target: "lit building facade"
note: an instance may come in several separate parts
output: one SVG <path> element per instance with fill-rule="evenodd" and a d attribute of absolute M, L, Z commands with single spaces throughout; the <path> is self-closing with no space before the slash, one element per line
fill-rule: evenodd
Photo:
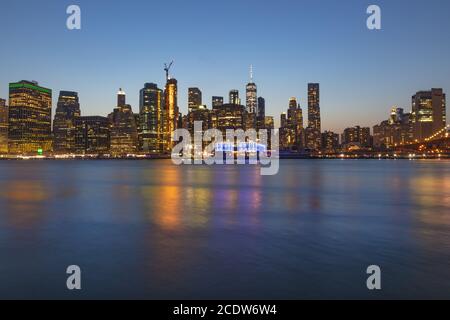
<path fill-rule="evenodd" d="M 6 100 L 4 99 L 0 99 L 0 154 L 7 154 L 8 152 L 8 108 L 6 104 Z"/>
<path fill-rule="evenodd" d="M 189 112 L 196 109 L 200 106 L 202 105 L 202 93 L 200 89 L 196 87 L 190 87 L 192 88 L 188 88 L 188 110 Z"/>
<path fill-rule="evenodd" d="M 283 113 L 281 120 L 281 132 L 280 134 L 282 142 L 281 143 L 283 149 L 289 151 L 300 152 L 304 147 L 304 131 L 303 116 L 303 112 L 295 97 L 291 97 L 289 101 L 289 105 L 287 114 Z"/>
<path fill-rule="evenodd" d="M 272 116 L 265 116 L 265 129 L 270 130 L 274 130 L 275 126 L 274 121 L 274 117 Z"/>
<path fill-rule="evenodd" d="M 257 85 L 253 82 L 251 82 L 246 85 L 246 109 L 247 113 L 256 115 L 258 110 L 257 89 Z"/>
<path fill-rule="evenodd" d="M 321 123 L 320 100 L 320 85 L 317 83 L 308 83 L 308 126 L 306 130 L 306 147 L 311 150 L 319 150 L 321 147 Z"/>
<path fill-rule="evenodd" d="M 265 99 L 262 97 L 258 97 L 258 105 L 257 109 L 258 111 L 256 118 L 256 128 L 257 130 L 266 128 L 265 127 Z"/>
<path fill-rule="evenodd" d="M 322 133 L 322 150 L 326 153 L 335 153 L 338 151 L 339 147 L 339 134 L 335 133 L 331 131 L 326 131 Z"/>
<path fill-rule="evenodd" d="M 366 127 L 354 126 L 356 127 L 347 128 L 344 130 L 342 143 L 344 148 L 348 149 L 350 148 L 359 149 L 357 148 L 365 149 L 369 149 L 372 145 L 372 138 L 370 134 L 370 128 Z"/>
<path fill-rule="evenodd" d="M 167 80 L 165 91 L 165 105 L 163 115 L 163 153 L 170 153 L 172 149 L 173 144 L 172 139 L 172 133 L 178 128 L 179 118 L 178 97 L 178 93 L 177 80 L 173 78 Z"/>
<path fill-rule="evenodd" d="M 225 104 L 220 108 L 211 111 L 211 127 L 219 130 L 225 135 L 227 129 L 241 129 L 246 130 L 246 111 L 244 105 L 232 104 Z"/>
<path fill-rule="evenodd" d="M 212 128 L 211 119 L 212 111 L 208 109 L 206 105 L 201 105 L 189 112 L 184 121 L 183 128 L 187 129 L 190 133 L 193 138 L 195 134 L 202 134 L 208 129 Z M 199 131 L 195 131 L 195 122 L 201 122 L 202 124 Z M 202 144 L 204 148 L 210 143 L 204 142 Z"/>
<path fill-rule="evenodd" d="M 412 98 L 412 120 L 414 139 L 418 141 L 422 141 L 427 138 L 428 138 L 442 129 L 446 126 L 446 97 L 442 89 L 432 89 L 429 91 L 421 91 L 416 93 Z"/>
<path fill-rule="evenodd" d="M 239 91 L 234 89 L 229 91 L 229 104 L 240 105 L 241 103 L 239 96 Z"/>
<path fill-rule="evenodd" d="M 75 120 L 76 128 L 75 140 L 76 146 L 76 153 L 79 154 L 100 155 L 109 153 L 111 141 L 110 136 L 110 125 L 108 117 L 94 116 L 82 116 L 84 117 L 79 117 Z"/>
<path fill-rule="evenodd" d="M 4 154 L 8 153 L 8 107 L 6 104 L 6 100 L 4 99 L 0 99 L 0 154 Z"/>
<path fill-rule="evenodd" d="M 8 122 L 9 122 L 8 131 L 9 153 L 16 154 L 40 154 L 52 152 L 51 112 L 52 114 L 52 90 L 38 85 L 38 82 L 23 81 L 9 84 L 9 103 Z"/>
<path fill-rule="evenodd" d="M 289 140 L 288 135 L 289 137 L 289 131 L 287 127 L 287 116 L 286 112 L 282 112 L 280 115 L 280 126 L 279 130 L 280 140 L 280 149 L 283 150 L 288 150 L 289 148 Z"/>
<path fill-rule="evenodd" d="M 224 103 L 224 98 L 221 96 L 213 96 L 212 99 L 212 109 L 216 109 L 222 107 Z"/>
<path fill-rule="evenodd" d="M 53 151 L 56 153 L 76 153 L 76 148 L 75 141 L 76 127 L 75 123 L 77 118 L 80 117 L 80 107 L 78 93 L 70 91 L 60 91 L 53 123 Z"/>
<path fill-rule="evenodd" d="M 162 107 L 163 97 L 163 92 L 155 83 L 146 83 L 143 89 L 140 90 L 140 128 L 139 132 L 140 148 L 141 151 L 147 154 L 157 154 L 162 152 L 163 145 L 162 138 L 162 131 L 163 125 L 162 121 L 163 117 L 163 111 Z"/>
<path fill-rule="evenodd" d="M 120 89 L 117 95 L 118 99 L 118 105 L 109 116 L 111 140 L 111 154 L 115 156 L 124 156 L 130 154 L 134 154 L 138 152 L 138 135 L 136 122 L 134 113 L 133 112 L 131 106 L 126 104 L 126 94 Z"/>
<path fill-rule="evenodd" d="M 394 106 L 391 110 L 390 116 L 388 120 L 383 121 L 379 124 L 373 127 L 373 147 L 380 150 L 388 149 L 396 146 L 403 145 L 413 142 L 413 130 L 411 113 L 404 113 L 404 109 Z"/>

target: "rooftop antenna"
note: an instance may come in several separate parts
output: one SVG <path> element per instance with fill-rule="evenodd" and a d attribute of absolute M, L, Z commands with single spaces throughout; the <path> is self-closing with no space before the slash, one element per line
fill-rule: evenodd
<path fill-rule="evenodd" d="M 172 66 L 174 62 L 175 61 L 171 61 L 169 65 L 166 62 L 164 65 L 164 69 L 166 73 L 166 81 L 170 80 L 169 79 L 169 71 Z"/>
<path fill-rule="evenodd" d="M 250 68 L 250 82 L 253 83 L 253 66 L 251 63 Z"/>

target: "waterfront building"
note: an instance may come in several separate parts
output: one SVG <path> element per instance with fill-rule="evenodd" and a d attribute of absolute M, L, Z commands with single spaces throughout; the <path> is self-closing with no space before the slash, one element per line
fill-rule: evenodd
<path fill-rule="evenodd" d="M 163 126 L 162 131 L 163 135 L 162 139 L 163 145 L 163 153 L 170 153 L 172 149 L 173 144 L 172 139 L 172 134 L 178 127 L 181 118 L 179 114 L 178 99 L 177 91 L 178 93 L 177 80 L 174 78 L 169 78 L 166 83 L 165 92 L 164 91 L 165 99 L 164 98 L 165 104 L 163 115 Z"/>
<path fill-rule="evenodd" d="M 282 142 L 281 143 L 282 148 L 287 151 L 300 152 L 304 147 L 304 136 L 303 113 L 300 104 L 297 103 L 297 99 L 293 96 L 289 101 L 289 105 L 288 109 L 287 114 L 283 113 L 281 120 L 281 134 L 280 134 Z"/>
<path fill-rule="evenodd" d="M 373 147 L 380 150 L 388 149 L 393 147 L 410 143 L 414 141 L 413 129 L 411 113 L 404 113 L 404 109 L 395 106 L 391 109 L 391 113 L 389 119 L 381 122 L 373 127 Z"/>
<path fill-rule="evenodd" d="M 282 112 L 280 115 L 280 126 L 279 130 L 280 140 L 280 149 L 283 150 L 288 150 L 289 148 L 289 131 L 287 125 L 287 116 L 286 112 Z"/>
<path fill-rule="evenodd" d="M 100 155 L 109 153 L 111 141 L 110 136 L 110 125 L 108 117 L 94 116 L 82 116 L 75 119 L 76 132 L 75 136 L 76 152 L 80 154 Z"/>
<path fill-rule="evenodd" d="M 6 104 L 6 100 L 4 99 L 0 99 L 0 154 L 7 154 L 8 152 L 8 107 Z"/>
<path fill-rule="evenodd" d="M 138 152 L 138 134 L 135 116 L 130 105 L 126 104 L 125 92 L 120 89 L 117 95 L 118 99 L 118 105 L 109 116 L 111 136 L 111 154 L 115 156 L 124 156 L 128 154 L 134 154 Z"/>
<path fill-rule="evenodd" d="M 78 93 L 70 91 L 60 91 L 53 123 L 53 151 L 58 154 L 70 154 L 76 152 L 75 137 L 76 131 L 76 127 L 75 123 L 77 118 L 80 117 L 80 107 Z"/>
<path fill-rule="evenodd" d="M 418 91 L 412 98 L 412 120 L 414 139 L 420 142 L 430 137 L 442 129 L 446 126 L 446 96 L 443 92 L 443 90 L 434 88 L 429 91 Z"/>
<path fill-rule="evenodd" d="M 322 146 L 322 150 L 326 153 L 336 153 L 339 149 L 339 136 L 338 134 L 331 131 L 326 131 L 322 133 L 322 140 L 321 144 Z"/>
<path fill-rule="evenodd" d="M 139 134 L 140 146 L 140 150 L 146 154 L 158 154 L 162 152 L 163 145 L 162 138 L 162 131 L 163 125 L 162 121 L 163 113 L 162 105 L 163 99 L 163 92 L 155 83 L 146 83 L 140 91 L 139 107 L 140 113 L 140 129 Z"/>
<path fill-rule="evenodd" d="M 51 124 L 52 102 L 52 90 L 41 86 L 37 82 L 23 81 L 9 84 L 8 136 L 9 148 L 9 153 L 16 154 L 42 154 L 52 152 L 52 132 Z"/>
<path fill-rule="evenodd" d="M 367 149 L 371 148 L 372 144 L 372 138 L 370 134 L 370 127 L 365 127 L 356 126 L 354 127 L 344 129 L 342 144 L 344 148 L 348 150 L 353 149 Z"/>
<path fill-rule="evenodd" d="M 321 146 L 321 124 L 320 101 L 320 87 L 319 83 L 308 83 L 308 126 L 306 130 L 306 147 L 311 150 L 320 150 Z"/>

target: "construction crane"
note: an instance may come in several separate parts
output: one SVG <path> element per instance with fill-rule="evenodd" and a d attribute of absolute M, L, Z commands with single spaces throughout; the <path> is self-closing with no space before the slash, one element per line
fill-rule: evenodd
<path fill-rule="evenodd" d="M 174 62 L 173 60 L 168 66 L 166 62 L 164 65 L 164 69 L 166 73 L 166 79 L 168 82 L 169 78 L 169 71 L 172 66 Z"/>

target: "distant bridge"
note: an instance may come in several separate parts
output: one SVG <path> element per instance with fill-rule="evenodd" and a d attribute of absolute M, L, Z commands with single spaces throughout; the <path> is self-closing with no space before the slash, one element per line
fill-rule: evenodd
<path fill-rule="evenodd" d="M 447 131 L 450 127 L 449 125 L 427 138 L 420 142 L 414 142 L 409 144 L 399 145 L 392 148 L 393 150 L 401 152 L 418 152 L 429 153 L 450 154 L 450 135 L 448 131 Z"/>

